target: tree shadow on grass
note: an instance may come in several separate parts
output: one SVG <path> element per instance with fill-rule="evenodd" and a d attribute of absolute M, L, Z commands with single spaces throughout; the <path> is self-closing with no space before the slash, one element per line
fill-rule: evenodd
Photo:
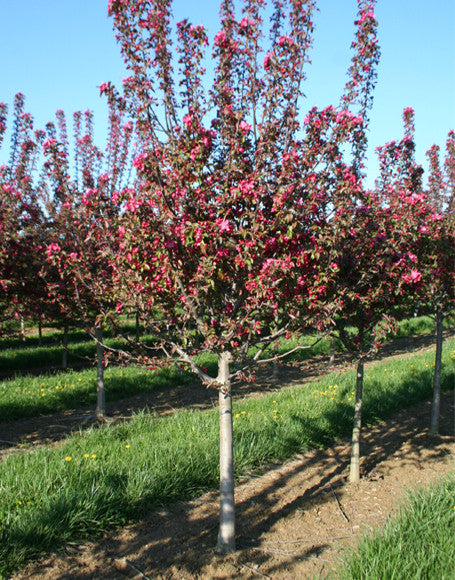
<path fill-rule="evenodd" d="M 339 441 L 329 442 L 349 433 L 351 426 L 343 407 L 335 407 L 324 414 L 330 427 L 328 436 L 326 429 L 321 429 L 319 422 L 296 415 L 292 418 L 300 427 L 307 441 L 317 444 L 323 442 L 327 448 L 308 452 L 287 466 L 276 464 L 267 466 L 268 472 L 250 482 L 248 495 L 244 495 L 242 484 L 237 489 L 237 558 L 252 560 L 260 563 L 260 570 L 269 575 L 286 569 L 298 560 L 322 558 L 330 543 L 323 538 L 313 537 L 295 546 L 278 564 L 272 552 L 262 545 L 263 540 L 282 520 L 291 516 L 298 517 L 333 500 L 334 492 L 342 503 L 349 460 L 349 445 Z M 218 522 L 217 493 L 210 493 L 192 501 L 178 502 L 154 511 L 139 524 L 129 527 L 120 535 L 110 535 L 109 539 L 90 549 L 92 564 L 90 570 L 78 563 L 87 559 L 87 549 L 83 547 L 73 549 L 78 553 L 70 558 L 71 572 L 63 571 L 59 578 L 116 578 L 135 573 L 135 568 L 145 572 L 149 577 L 165 576 L 170 567 L 181 572 L 182 576 L 196 577 L 205 566 L 226 567 L 226 577 L 236 575 L 235 562 L 215 556 L 213 548 L 216 542 Z M 442 456 L 447 452 L 440 437 L 429 437 L 427 429 L 421 427 L 429 424 L 430 402 L 418 406 L 418 413 L 410 415 L 406 410 L 394 415 L 385 428 L 364 427 L 361 447 L 362 467 L 367 477 L 378 465 L 385 459 L 399 453 L 404 466 L 420 469 L 420 457 L 425 453 L 425 462 Z M 428 386 L 418 391 L 416 384 L 426 383 L 427 371 L 402 380 L 397 396 L 411 402 L 410 396 L 423 400 L 428 392 Z M 379 409 L 383 418 L 390 416 L 396 405 L 385 401 L 372 388 L 365 406 L 365 415 L 377 418 Z M 125 520 L 154 508 L 163 498 L 148 499 L 134 507 L 139 511 L 129 515 L 130 506 L 117 505 L 115 509 L 124 515 Z M 453 393 L 445 394 L 442 412 L 445 418 L 453 418 Z M 303 470 L 307 475 L 305 482 L 294 487 L 293 493 L 281 501 L 283 490 L 293 486 L 293 481 Z M 297 449 L 302 443 L 292 434 L 285 443 L 288 451 Z M 445 372 L 443 387 L 453 387 L 455 371 Z M 119 575 L 119 560 L 126 557 L 125 568 Z M 105 498 L 101 498 L 104 509 L 111 509 Z M 443 423 L 453 427 L 453 420 Z M 306 531 L 302 523 L 302 535 Z M 119 484 L 112 479 L 112 485 Z M 194 482 L 193 490 L 199 483 Z"/>

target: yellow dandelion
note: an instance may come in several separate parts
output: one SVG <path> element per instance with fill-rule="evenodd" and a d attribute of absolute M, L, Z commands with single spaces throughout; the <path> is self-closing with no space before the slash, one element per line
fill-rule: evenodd
<path fill-rule="evenodd" d="M 66 456 L 65 459 L 65 461 L 69 462 L 69 460 L 70 462 L 72 458 L 71 457 L 71 456 Z"/>
<path fill-rule="evenodd" d="M 131 447 L 130 444 L 126 444 L 125 447 L 127 449 L 129 449 Z"/>
<path fill-rule="evenodd" d="M 275 404 L 278 402 L 275 400 L 272 401 L 274 405 Z"/>
<path fill-rule="evenodd" d="M 22 501 L 18 500 L 20 501 L 17 501 L 17 505 L 20 505 L 18 506 L 22 505 Z"/>
<path fill-rule="evenodd" d="M 89 458 L 89 454 L 87 453 L 85 453 L 84 456 L 84 458 Z"/>
<path fill-rule="evenodd" d="M 241 417 L 240 416 L 240 413 L 236 413 L 235 416 L 237 418 Z"/>
<path fill-rule="evenodd" d="M 28 501 L 27 500 L 26 505 L 33 505 L 33 502 L 32 501 Z"/>
<path fill-rule="evenodd" d="M 246 414 L 246 411 L 242 411 L 241 414 L 244 415 Z"/>
<path fill-rule="evenodd" d="M 92 454 L 91 457 L 92 459 L 96 459 L 97 457 L 97 455 L 96 454 Z"/>

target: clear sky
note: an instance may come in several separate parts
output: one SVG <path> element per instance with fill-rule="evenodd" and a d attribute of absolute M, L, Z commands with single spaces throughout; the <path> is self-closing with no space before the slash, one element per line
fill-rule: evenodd
<path fill-rule="evenodd" d="M 106 105 L 97 88 L 102 82 L 110 80 L 119 85 L 125 72 L 110 20 L 107 16 L 107 0 L 0 0 L 0 51 L 1 57 L 0 100 L 12 105 L 14 94 L 20 91 L 26 95 L 26 110 L 31 112 L 40 127 L 53 118 L 57 109 L 64 109 L 69 118 L 75 110 L 91 109 L 95 113 L 96 136 L 102 146 L 106 124 Z M 372 184 L 377 174 L 377 165 L 374 152 L 375 147 L 402 136 L 401 114 L 404 107 L 411 106 L 416 112 L 417 160 L 426 167 L 425 152 L 434 142 L 444 148 L 448 131 L 455 128 L 455 0 L 377 0 L 376 12 L 379 26 L 378 36 L 382 54 L 370 126 L 368 162 L 368 184 Z M 306 101 L 301 108 L 303 114 L 314 105 L 322 108 L 329 104 L 337 105 L 344 86 L 351 56 L 350 45 L 353 38 L 357 4 L 356 0 L 319 0 L 311 65 L 307 70 Z M 174 15 L 177 21 L 186 17 L 195 24 L 202 23 L 208 27 L 211 39 L 218 30 L 218 0 L 174 0 Z M 0 159 L 7 159 L 7 141 L 0 152 Z"/>

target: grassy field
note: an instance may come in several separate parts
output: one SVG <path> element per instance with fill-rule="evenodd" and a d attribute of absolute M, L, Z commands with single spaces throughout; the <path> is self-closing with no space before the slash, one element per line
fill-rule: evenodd
<path fill-rule="evenodd" d="M 347 559 L 343 567 L 333 576 L 334 580 L 384 580 L 425 579 L 450 580 L 454 579 L 455 563 L 455 472 L 452 476 L 434 484 L 427 489 L 409 496 L 398 514 L 382 530 L 378 530 L 363 539 Z"/>
<path fill-rule="evenodd" d="M 73 371 L 51 375 L 44 375 L 36 377 L 28 376 L 19 376 L 14 379 L 0 382 L 0 421 L 5 421 L 51 413 L 94 405 L 96 401 L 96 371 L 92 369 L 81 371 Z M 106 396 L 106 402 L 118 400 L 130 396 L 153 391 L 169 389 L 175 386 L 186 384 L 194 379 L 192 375 L 181 371 L 175 367 L 161 370 L 158 374 L 143 368 L 133 367 L 110 367 L 105 370 Z"/>
<path fill-rule="evenodd" d="M 5 421 L 51 413 L 93 405 L 96 401 L 96 371 L 92 368 L 80 371 L 72 371 L 34 376 L 21 375 L 0 381 L 0 421 Z M 131 366 L 126 368 L 110 367 L 106 370 L 106 400 L 110 402 L 142 393 L 163 390 L 182 384 L 187 384 L 195 378 L 189 372 L 181 371 L 174 367 L 156 374 L 143 368 Z M 56 346 L 47 347 L 11 348 L 0 351 L 0 370 L 36 368 L 61 364 L 62 347 Z M 77 342 L 71 344 L 69 362 L 83 361 L 87 363 L 95 357 L 95 344 L 91 342 Z M 428 317 L 419 317 L 400 323 L 399 334 L 408 336 L 427 332 L 432 322 Z M 330 341 L 325 338 L 311 348 L 298 351 L 292 355 L 292 359 L 302 361 L 318 355 L 328 355 L 330 351 Z M 305 336 L 300 341 L 282 340 L 279 346 L 279 353 L 284 353 L 299 344 L 308 346 L 315 342 L 317 336 Z M 207 367 L 212 376 L 216 376 L 216 357 L 205 354 L 199 361 L 201 365 Z M 341 344 L 335 340 L 335 347 L 338 352 L 342 350 Z M 273 356 L 273 350 L 269 349 L 263 357 Z M 110 340 L 109 344 L 114 345 L 116 341 Z M 73 338 L 78 339 L 79 335 L 75 333 Z"/>
<path fill-rule="evenodd" d="M 218 479 L 218 422 L 217 409 L 207 411 L 191 410 L 178 412 L 168 418 L 141 413 L 128 422 L 114 426 L 103 426 L 71 437 L 55 447 L 16 451 L 0 463 L 0 478 L 2 489 L 0 496 L 0 574 L 6 575 L 30 559 L 66 543 L 86 538 L 94 539 L 96 535 L 138 518 L 151 509 L 182 498 L 190 498 L 216 486 Z M 286 388 L 274 394 L 234 401 L 235 470 L 237 477 L 259 470 L 270 461 L 283 460 L 308 448 L 328 446 L 334 439 L 349 434 L 352 423 L 355 373 L 351 370 L 327 375 L 319 381 L 299 387 Z M 434 351 L 368 365 L 366 369 L 364 415 L 366 425 L 385 418 L 395 411 L 431 396 Z M 444 353 L 443 388 L 452 388 L 454 383 L 455 340 L 446 341 Z"/>

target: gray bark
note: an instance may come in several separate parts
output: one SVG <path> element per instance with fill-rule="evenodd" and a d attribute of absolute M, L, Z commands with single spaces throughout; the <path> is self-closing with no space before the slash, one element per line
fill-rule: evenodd
<path fill-rule="evenodd" d="M 434 435 L 439 432 L 440 406 L 441 390 L 442 353 L 443 341 L 443 321 L 444 317 L 441 308 L 438 307 L 436 313 L 435 327 L 436 341 L 436 347 L 435 364 L 433 382 L 433 398 L 430 427 L 430 434 Z"/>
<path fill-rule="evenodd" d="M 360 446 L 361 424 L 362 412 L 363 390 L 363 386 L 364 364 L 363 359 L 360 359 L 357 366 L 356 393 L 355 407 L 353 428 L 352 437 L 351 457 L 349 481 L 352 482 L 358 482 L 360 479 Z"/>
<path fill-rule="evenodd" d="M 95 328 L 95 337 L 97 341 L 96 346 L 97 372 L 97 400 L 96 415 L 98 419 L 104 419 L 106 414 L 105 405 L 105 392 L 104 369 L 103 359 L 104 351 L 102 344 L 103 336 L 103 328 Z"/>
<path fill-rule="evenodd" d="M 218 358 L 218 375 L 217 379 L 219 384 L 220 442 L 220 503 L 219 530 L 217 546 L 218 551 L 224 553 L 232 553 L 235 549 L 235 515 L 234 492 L 233 437 L 232 396 L 229 364 L 232 356 L 227 352 L 222 352 Z"/>
<path fill-rule="evenodd" d="M 335 358 L 335 353 L 334 338 L 331 334 L 330 339 L 330 351 L 329 366 L 333 365 Z"/>
<path fill-rule="evenodd" d="M 274 381 L 278 380 L 279 374 L 279 367 L 278 360 L 276 357 L 273 362 L 273 366 L 272 377 Z M 273 348 L 273 352 L 275 357 L 278 355 L 278 345 L 279 344 L 275 343 Z"/>

